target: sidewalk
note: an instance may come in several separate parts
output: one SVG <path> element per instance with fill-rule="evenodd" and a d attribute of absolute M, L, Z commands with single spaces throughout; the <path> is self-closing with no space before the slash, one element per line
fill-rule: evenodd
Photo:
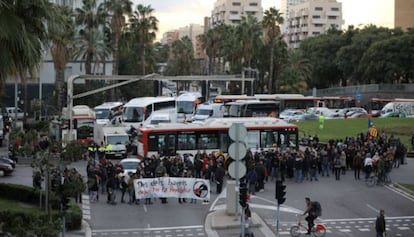
<path fill-rule="evenodd" d="M 231 216 L 227 214 L 225 209 L 211 211 L 207 216 L 205 224 L 205 228 L 207 236 L 211 237 L 230 236 L 240 236 L 241 232 L 241 224 L 240 217 Z M 275 236 L 271 229 L 267 226 L 260 216 L 253 212 L 252 213 L 252 223 L 249 228 L 253 233 L 255 237 L 262 237 Z"/>
<path fill-rule="evenodd" d="M 82 220 L 82 228 L 79 230 L 68 232 L 65 233 L 65 237 L 81 237 L 79 236 L 86 237 L 91 237 L 92 235 L 92 231 L 88 222 L 84 220 Z"/>

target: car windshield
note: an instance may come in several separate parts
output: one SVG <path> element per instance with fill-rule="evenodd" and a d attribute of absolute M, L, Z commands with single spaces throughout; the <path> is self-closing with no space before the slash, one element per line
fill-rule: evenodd
<path fill-rule="evenodd" d="M 107 143 L 112 144 L 127 144 L 129 139 L 130 138 L 126 135 L 115 135 L 113 136 L 108 136 L 107 139 Z"/>
<path fill-rule="evenodd" d="M 201 109 L 196 111 L 198 112 L 195 114 L 200 115 L 210 115 L 212 112 L 212 110 L 205 109 Z"/>
<path fill-rule="evenodd" d="M 110 117 L 110 110 L 108 109 L 99 109 L 95 110 L 95 113 L 96 119 L 109 119 Z"/>
<path fill-rule="evenodd" d="M 126 162 L 122 162 L 122 167 L 125 169 L 129 170 L 133 170 L 137 168 L 139 164 L 139 162 L 137 161 L 124 161 Z"/>
<path fill-rule="evenodd" d="M 122 115 L 123 121 L 128 122 L 142 122 L 144 117 L 144 109 L 141 107 L 124 107 L 123 113 Z"/>

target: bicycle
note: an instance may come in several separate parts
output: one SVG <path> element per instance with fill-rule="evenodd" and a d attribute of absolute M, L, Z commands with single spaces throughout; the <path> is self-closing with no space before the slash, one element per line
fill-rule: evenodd
<path fill-rule="evenodd" d="M 301 214 L 298 218 L 298 219 L 297 223 L 290 228 L 290 232 L 291 236 L 296 237 L 300 236 L 302 234 L 306 233 L 308 230 L 308 226 L 301 223 L 301 219 L 302 215 Z M 320 223 L 315 223 L 311 230 L 311 234 L 316 237 L 323 237 L 326 233 L 326 228 L 324 224 Z"/>

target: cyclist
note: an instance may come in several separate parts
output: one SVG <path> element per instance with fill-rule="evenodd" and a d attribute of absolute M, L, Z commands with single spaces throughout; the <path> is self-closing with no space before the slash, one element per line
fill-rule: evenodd
<path fill-rule="evenodd" d="M 306 234 L 306 235 L 310 235 L 312 227 L 314 226 L 314 221 L 317 217 L 313 209 L 312 203 L 309 197 L 307 197 L 305 198 L 306 204 L 306 209 L 304 213 L 302 214 L 304 215 L 308 214 L 308 216 L 304 219 L 307 221 L 308 225 L 308 230 Z"/>

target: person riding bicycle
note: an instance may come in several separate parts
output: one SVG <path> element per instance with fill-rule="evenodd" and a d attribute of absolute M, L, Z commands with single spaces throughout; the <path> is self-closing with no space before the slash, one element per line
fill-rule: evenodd
<path fill-rule="evenodd" d="M 306 235 L 310 235 L 312 228 L 314 225 L 314 221 L 317 217 L 317 215 L 315 213 L 314 208 L 312 205 L 312 203 L 309 197 L 305 197 L 306 205 L 307 206 L 305 212 L 304 211 L 303 215 L 309 214 L 308 215 L 305 219 L 307 221 L 308 225 L 308 230 L 306 234 Z"/>

